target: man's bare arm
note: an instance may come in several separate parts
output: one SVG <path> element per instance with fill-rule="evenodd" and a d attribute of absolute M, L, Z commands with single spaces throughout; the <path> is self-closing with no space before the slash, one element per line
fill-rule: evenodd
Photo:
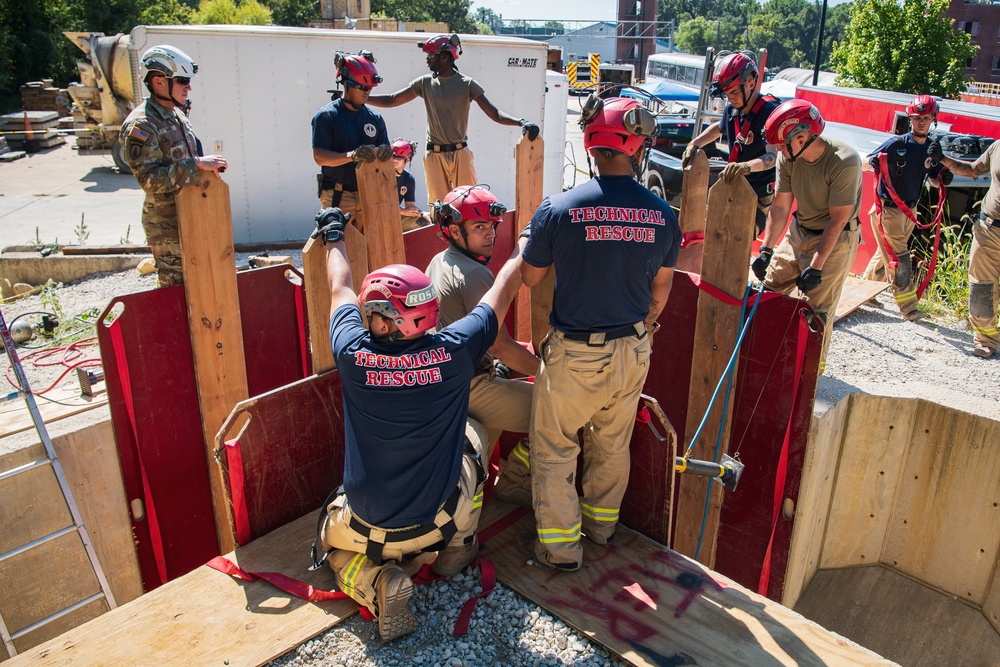
<path fill-rule="evenodd" d="M 989 165 L 987 160 L 981 158 L 973 163 L 953 159 L 945 155 L 940 162 L 955 173 L 970 178 L 978 178 L 989 171 Z"/>
<path fill-rule="evenodd" d="M 352 160 L 347 153 L 341 153 L 319 148 L 313 148 L 313 155 L 315 163 L 319 166 L 334 167 L 343 165 L 352 162 Z"/>
<path fill-rule="evenodd" d="M 522 263 L 521 254 L 528 239 L 519 239 L 519 243 L 515 244 L 512 254 L 499 273 L 494 284 L 479 302 L 490 306 L 496 314 L 498 321 L 502 323 L 509 307 L 519 290 L 522 283 L 519 270 Z"/>
<path fill-rule="evenodd" d="M 417 98 L 416 93 L 409 87 L 403 89 L 390 94 L 370 95 L 365 103 L 380 108 L 388 108 L 397 107 L 407 103 Z"/>
<path fill-rule="evenodd" d="M 507 332 L 506 328 L 501 324 L 495 344 L 490 348 L 490 353 L 514 371 L 527 376 L 532 376 L 538 373 L 540 360 L 529 352 L 526 348 L 512 338 Z"/>
<path fill-rule="evenodd" d="M 327 271 L 331 297 L 331 316 L 340 306 L 351 303 L 358 304 L 357 297 L 353 290 L 353 282 L 345 244 L 343 240 L 324 246 L 328 253 L 327 262 Z M 322 243 L 317 238 L 314 242 Z"/>
<path fill-rule="evenodd" d="M 480 94 L 475 100 L 478 105 L 489 118 L 498 124 L 512 126 L 521 126 L 520 119 L 511 116 L 501 111 L 487 99 L 486 94 Z"/>
<path fill-rule="evenodd" d="M 774 196 L 774 200 L 768 213 L 762 246 L 770 248 L 774 248 L 779 241 L 787 223 L 794 197 L 792 193 L 788 192 L 776 192 Z"/>
<path fill-rule="evenodd" d="M 673 267 L 661 267 L 653 278 L 651 300 L 649 311 L 645 319 L 645 323 L 647 327 L 651 327 L 656 322 L 666 303 L 671 289 L 674 272 Z"/>

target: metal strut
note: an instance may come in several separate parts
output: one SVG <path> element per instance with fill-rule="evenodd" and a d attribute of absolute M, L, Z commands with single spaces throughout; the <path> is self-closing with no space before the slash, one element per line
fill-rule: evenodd
<path fill-rule="evenodd" d="M 0 337 L 15 374 L 22 393 L 46 453 L 46 458 L 11 471 L 4 476 L 8 477 L 47 464 L 51 465 L 71 515 L 74 524 L 0 555 L 0 560 L 14 556 L 73 530 L 78 532 L 109 608 L 114 609 L 117 605 L 71 491 L 58 457 L 39 411 L 37 403 L 29 385 L 6 322 L 0 311 Z M 70 611 L 99 597 L 94 595 L 16 632 L 11 633 L 0 615 L 0 638 L 10 657 L 18 655 L 12 641 L 43 624 L 56 620 Z"/>
<path fill-rule="evenodd" d="M 718 479 L 729 491 L 735 491 L 744 469 L 744 464 L 736 458 L 723 454 L 719 463 L 694 459 L 684 456 L 675 456 L 674 470 L 679 473 L 688 474 Z M 676 432 L 656 398 L 641 393 L 641 399 L 645 404 L 646 416 L 640 415 L 637 419 L 646 423 L 657 439 L 663 443 L 672 440 L 676 443 Z M 649 413 L 656 417 L 667 433 L 662 434 L 655 428 Z"/>

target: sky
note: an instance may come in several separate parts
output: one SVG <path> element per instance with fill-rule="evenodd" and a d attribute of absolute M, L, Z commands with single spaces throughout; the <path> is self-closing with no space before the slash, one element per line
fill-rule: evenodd
<path fill-rule="evenodd" d="M 615 21 L 617 12 L 617 0 L 473 0 L 472 12 L 481 7 L 490 8 L 505 19 L 530 19 L 596 21 L 602 20 Z M 829 0 L 829 6 L 837 5 L 846 0 Z"/>

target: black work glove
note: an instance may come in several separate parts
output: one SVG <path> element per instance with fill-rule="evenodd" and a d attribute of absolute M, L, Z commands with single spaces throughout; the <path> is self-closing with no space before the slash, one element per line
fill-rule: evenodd
<path fill-rule="evenodd" d="M 953 172 L 947 169 L 943 169 L 939 174 L 938 179 L 942 185 L 947 186 L 951 184 L 953 180 L 954 176 Z"/>
<path fill-rule="evenodd" d="M 944 156 L 943 150 L 940 142 L 937 138 L 929 142 L 927 151 L 927 155 L 933 162 L 940 162 Z"/>
<path fill-rule="evenodd" d="M 761 281 L 765 280 L 767 269 L 773 255 L 773 249 L 762 246 L 758 257 L 753 262 L 751 267 L 756 277 Z"/>
<path fill-rule="evenodd" d="M 393 152 L 391 146 L 387 144 L 383 144 L 376 147 L 376 159 L 383 162 L 390 161 L 393 157 Z"/>
<path fill-rule="evenodd" d="M 530 122 L 521 118 L 519 122 L 522 129 L 522 134 L 527 135 L 528 141 L 533 141 L 540 135 L 540 128 L 536 123 Z"/>
<path fill-rule="evenodd" d="M 319 212 L 315 218 L 317 229 L 312 233 L 311 238 L 320 237 L 325 245 L 328 243 L 334 243 L 344 239 L 344 230 L 351 216 L 350 212 L 346 214 L 339 208 L 334 207 L 325 209 Z"/>
<path fill-rule="evenodd" d="M 499 360 L 494 360 L 494 371 L 495 377 L 502 379 L 509 379 L 511 375 L 511 369 Z"/>
<path fill-rule="evenodd" d="M 880 174 L 880 163 L 878 155 L 873 155 L 869 157 L 869 163 L 872 169 L 876 174 Z"/>
<path fill-rule="evenodd" d="M 368 163 L 373 162 L 377 159 L 376 147 L 371 145 L 362 145 L 352 151 L 348 152 L 347 155 L 353 162 L 364 162 Z"/>
<path fill-rule="evenodd" d="M 807 267 L 800 275 L 795 282 L 802 293 L 806 294 L 819 286 L 822 281 L 822 270 Z"/>

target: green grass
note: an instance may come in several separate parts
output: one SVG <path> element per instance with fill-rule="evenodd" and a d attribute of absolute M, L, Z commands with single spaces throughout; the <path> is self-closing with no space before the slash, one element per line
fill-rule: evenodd
<path fill-rule="evenodd" d="M 952 225 L 942 227 L 941 241 L 935 273 L 921 300 L 921 310 L 931 315 L 951 317 L 957 320 L 965 320 L 968 315 L 968 272 L 971 237 L 962 234 L 962 225 Z M 926 274 L 926 267 L 922 268 L 920 281 Z"/>

